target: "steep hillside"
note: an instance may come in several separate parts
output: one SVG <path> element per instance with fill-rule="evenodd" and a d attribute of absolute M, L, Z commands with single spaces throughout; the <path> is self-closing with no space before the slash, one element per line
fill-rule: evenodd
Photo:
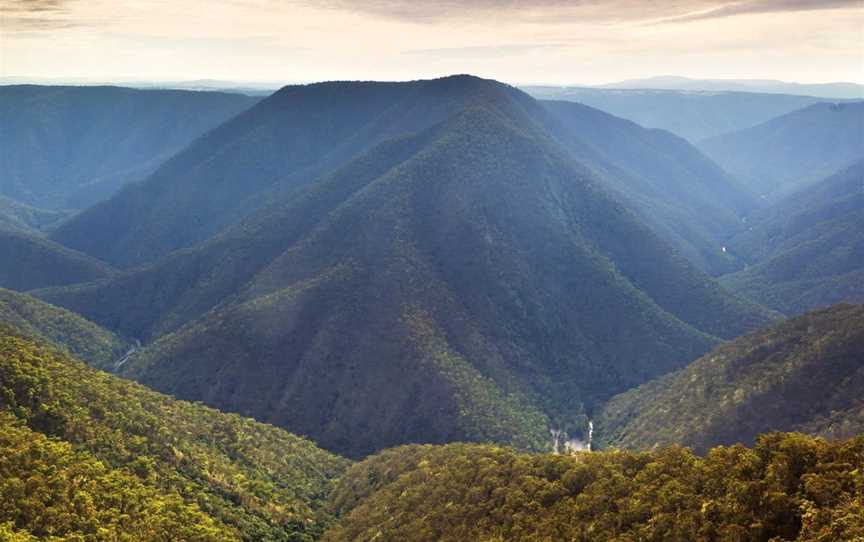
<path fill-rule="evenodd" d="M 0 87 L 0 181 L 0 194 L 21 202 L 44 208 L 83 208 L 111 195 L 127 182 L 139 179 L 151 172 L 162 162 L 197 137 L 252 105 L 257 99 L 237 94 L 164 90 L 139 90 L 116 87 L 84 87 L 16 85 Z"/>
<path fill-rule="evenodd" d="M 421 130 L 442 121 L 484 91 L 485 81 L 464 77 L 402 83 L 327 83 L 286 87 L 200 139 L 173 158 L 142 183 L 131 186 L 112 199 L 82 213 L 55 233 L 54 240 L 122 267 L 153 260 L 173 250 L 200 242 L 270 202 L 281 193 L 289 193 L 331 171 L 383 140 Z"/>
<path fill-rule="evenodd" d="M 864 387 L 864 305 L 838 305 L 831 308 L 812 312 L 722 345 L 682 370 L 615 397 L 606 406 L 597 424 L 601 444 L 639 448 L 678 443 L 703 451 L 714 445 L 738 442 L 751 443 L 761 432 L 802 430 L 834 438 L 864 434 L 864 401 L 860 392 Z"/>
<path fill-rule="evenodd" d="M 121 338 L 91 322 L 67 310 L 50 305 L 26 294 L 0 289 L 0 323 L 12 326 L 23 334 L 37 340 L 66 350 L 93 366 L 106 370 L 111 370 L 116 362 L 128 351 L 129 345 Z"/>
<path fill-rule="evenodd" d="M 483 101 L 468 101 L 459 115 L 416 135 L 386 142 L 282 204 L 273 206 L 197 248 L 178 252 L 158 263 L 102 284 L 40 292 L 41 296 L 127 335 L 149 341 L 169 331 L 123 365 L 124 372 L 157 389 L 271 422 L 310 436 L 326 448 L 357 455 L 406 442 L 440 442 L 469 439 L 507 442 L 527 449 L 548 447 L 548 427 L 566 427 L 578 435 L 586 428 L 586 414 L 612 394 L 673 369 L 707 350 L 721 337 L 731 337 L 766 323 L 771 315 L 728 294 L 650 232 L 540 125 L 546 111 L 504 85 L 483 81 Z"/>
<path fill-rule="evenodd" d="M 575 456 L 520 454 L 508 449 L 477 445 L 413 446 L 389 450 L 353 466 L 341 480 L 332 499 L 341 521 L 324 535 L 325 542 L 392 540 L 407 542 L 520 541 L 601 541 L 622 540 L 683 541 L 859 541 L 864 535 L 864 437 L 834 444 L 796 434 L 774 434 L 761 437 L 756 447 L 713 448 L 704 458 L 677 447 L 649 453 L 615 452 L 582 453 Z"/>
<path fill-rule="evenodd" d="M 742 229 L 742 218 L 756 207 L 755 199 L 717 166 L 687 142 L 665 131 L 645 129 L 633 123 L 579 104 L 565 102 L 543 101 L 543 105 L 560 125 L 551 127 L 561 141 L 581 163 L 589 165 L 606 183 L 624 197 L 624 201 L 659 235 L 697 266 L 714 274 L 729 272 L 740 268 L 740 262 L 722 249 L 729 237 Z"/>
<path fill-rule="evenodd" d="M 4 196 L 0 196 L 0 230 L 13 230 L 29 232 L 46 231 L 57 225 L 69 216 L 69 212 L 42 209 L 22 204 Z"/>
<path fill-rule="evenodd" d="M 131 540 L 153 542 L 164 540 L 195 540 L 203 542 L 239 541 L 237 533 L 216 522 L 192 504 L 184 502 L 178 495 L 149 486 L 126 470 L 113 468 L 85 451 L 77 451 L 67 442 L 53 440 L 43 434 L 32 431 L 7 412 L 0 411 L 0 494 L 4 506 L 0 510 L 0 539 L 6 542 L 33 542 L 40 540 Z"/>
<path fill-rule="evenodd" d="M 193 404 L 181 402 L 91 368 L 64 354 L 22 338 L 5 327 L 0 334 L 0 473 L 0 530 L 24 531 L 42 539 L 48 535 L 97 540 L 197 540 L 298 541 L 317 540 L 330 518 L 322 508 L 333 481 L 347 466 L 347 461 L 316 448 L 312 443 L 275 428 Z"/>
<path fill-rule="evenodd" d="M 754 191 L 773 199 L 818 181 L 848 166 L 864 157 L 864 102 L 816 104 L 771 120 L 752 128 L 709 139 L 700 143 L 700 148 L 723 167 L 744 182 Z"/>
<path fill-rule="evenodd" d="M 817 307 L 842 302 L 864 303 L 864 159 L 855 164 L 751 217 L 749 230 L 730 241 L 730 249 L 753 264 L 745 270 L 721 278 L 724 285 L 761 303 L 788 314 L 798 314 Z"/>
<path fill-rule="evenodd" d="M 111 276 L 115 272 L 111 267 L 85 254 L 64 247 L 54 242 L 37 235 L 20 231 L 0 229 L 0 287 L 18 290 L 26 290 L 91 281 Z"/>
<path fill-rule="evenodd" d="M 665 129 L 694 143 L 712 137 L 749 128 L 779 116 L 825 100 L 817 97 L 737 92 L 614 89 L 604 89 L 581 87 L 524 87 L 525 91 L 539 99 L 578 102 L 635 122 L 647 128 Z"/>

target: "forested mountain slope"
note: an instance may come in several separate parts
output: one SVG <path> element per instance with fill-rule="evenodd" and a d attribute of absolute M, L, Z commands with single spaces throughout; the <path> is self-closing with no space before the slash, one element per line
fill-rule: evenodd
<path fill-rule="evenodd" d="M 694 143 L 713 137 L 749 128 L 774 118 L 825 100 L 817 97 L 745 92 L 711 91 L 695 91 L 628 89 L 606 89 L 582 87 L 524 87 L 525 91 L 539 99 L 578 102 L 635 122 L 645 127 L 667 130 Z"/>
<path fill-rule="evenodd" d="M 772 434 L 761 437 L 755 448 L 717 447 L 702 458 L 680 447 L 640 453 L 619 451 L 582 453 L 576 455 L 520 454 L 508 449 L 477 445 L 413 446 L 388 450 L 353 466 L 340 482 L 331 500 L 341 520 L 323 536 L 326 542 L 389 540 L 408 542 L 517 541 L 532 542 L 569 540 L 583 542 L 622 540 L 691 541 L 810 541 L 855 542 L 864 536 L 864 436 L 835 444 L 797 434 Z"/>
<path fill-rule="evenodd" d="M 63 220 L 68 217 L 69 213 L 62 211 L 54 211 L 32 207 L 15 201 L 0 194 L 0 230 L 12 230 L 29 232 L 46 231 L 57 225 Z"/>
<path fill-rule="evenodd" d="M 601 444 L 641 448 L 674 443 L 693 447 L 699 452 L 717 444 L 752 443 L 762 432 L 796 430 L 829 437 L 847 437 L 864 433 L 864 326 L 864 305 L 839 305 L 815 311 L 724 344 L 680 371 L 648 383 L 612 399 L 606 406 L 597 424 Z"/>
<path fill-rule="evenodd" d="M 111 276 L 115 272 L 110 266 L 88 255 L 69 249 L 39 235 L 11 229 L 7 230 L 0 229 L 0 287 L 24 291 L 39 288 L 72 284 L 91 281 Z"/>
<path fill-rule="evenodd" d="M 554 123 L 549 127 L 581 163 L 588 165 L 611 187 L 624 197 L 624 201 L 659 235 L 700 268 L 718 275 L 738 268 L 740 264 L 731 254 L 722 250 L 728 238 L 742 229 L 742 219 L 756 208 L 756 199 L 733 179 L 686 141 L 666 131 L 645 129 L 633 123 L 580 104 L 561 101 L 543 101 L 543 105 L 553 115 Z"/>
<path fill-rule="evenodd" d="M 26 540 L 55 536 L 90 540 L 315 541 L 331 519 L 323 507 L 333 481 L 348 466 L 348 462 L 315 447 L 312 443 L 273 427 L 197 405 L 178 401 L 117 377 L 96 370 L 60 352 L 25 339 L 7 327 L 0 327 L 0 468 L 0 535 L 16 532 Z"/>
<path fill-rule="evenodd" d="M 96 87 L 15 85 L 0 87 L 0 181 L 0 194 L 37 207 L 52 208 L 83 208 L 111 195 L 127 182 L 142 178 L 151 172 L 163 161 L 184 147 L 192 140 L 252 105 L 258 99 L 238 94 L 165 90 L 140 90 L 117 87 Z"/>
<path fill-rule="evenodd" d="M 819 181 L 864 158 L 864 101 L 843 103 L 819 103 L 787 114 L 754 127 L 703 141 L 699 146 L 710 157 L 756 192 L 774 200 L 781 196 Z"/>
<path fill-rule="evenodd" d="M 749 230 L 730 241 L 730 249 L 752 264 L 747 269 L 722 277 L 721 282 L 729 288 L 786 314 L 798 314 L 817 307 L 841 302 L 864 303 L 864 159 L 811 187 L 790 196 L 751 218 Z"/>
<path fill-rule="evenodd" d="M 720 337 L 729 338 L 770 321 L 772 315 L 729 294 L 658 238 L 547 132 L 545 109 L 508 86 L 470 78 L 468 85 L 479 90 L 457 115 L 414 136 L 387 141 L 282 204 L 271 206 L 200 246 L 175 253 L 156 264 L 101 284 L 39 292 L 39 296 L 77 311 L 110 329 L 149 341 L 170 331 L 131 358 L 122 370 L 157 389 L 271 422 L 311 437 L 325 447 L 358 456 L 394 444 L 416 441 L 495 440 L 527 448 L 547 448 L 549 425 L 584 431 L 587 413 L 611 395 L 682 365 L 713 346 Z"/>
<path fill-rule="evenodd" d="M 23 334 L 41 342 L 66 350 L 91 365 L 106 370 L 111 370 L 116 362 L 126 353 L 130 346 L 125 340 L 72 312 L 48 304 L 26 294 L 0 288 L 0 323 L 12 326 Z"/>

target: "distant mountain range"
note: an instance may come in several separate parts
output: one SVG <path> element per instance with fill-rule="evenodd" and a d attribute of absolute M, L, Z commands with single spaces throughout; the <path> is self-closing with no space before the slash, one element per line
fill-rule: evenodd
<path fill-rule="evenodd" d="M 117 87 L 90 87 L 15 85 L 0 87 L 0 191 L 1 195 L 32 206 L 53 209 L 81 209 L 112 195 L 125 183 L 145 177 L 165 160 L 202 134 L 255 103 L 256 98 L 238 94 L 192 92 L 171 90 L 139 90 Z"/>
<path fill-rule="evenodd" d="M 683 141 L 670 135 L 644 140 L 645 130 L 595 111 L 565 103 L 559 115 L 512 87 L 469 76 L 402 84 L 341 83 L 285 89 L 191 146 L 146 182 L 129 189 L 70 223 L 84 239 L 160 230 L 168 242 L 212 217 L 213 231 L 239 203 L 257 197 L 255 179 L 264 187 L 288 183 L 255 213 L 210 239 L 103 282 L 37 291 L 39 297 L 76 311 L 114 331 L 152 343 L 131 357 L 122 372 L 160 390 L 274 423 L 314 438 L 325 447 L 355 456 L 409 441 L 493 440 L 536 449 L 547 447 L 550 424 L 585 429 L 586 415 L 612 394 L 681 366 L 717 343 L 771 321 L 775 315 L 728 293 L 645 226 L 623 202 L 661 189 L 683 200 L 702 201 L 707 213 L 737 199 L 734 184 Z M 651 165 L 613 183 L 599 175 L 623 169 L 626 153 Z M 147 247 L 146 237 L 124 245 L 113 236 L 92 247 L 127 248 L 136 256 Z M 301 174 L 333 167 L 338 157 L 349 161 L 317 180 Z M 632 137 L 614 163 L 602 157 Z M 578 137 L 603 132 L 591 146 Z M 709 171 L 699 183 L 687 171 Z M 283 121 L 289 115 L 302 115 L 306 123 Z M 140 225 L 124 228 L 123 218 L 134 218 Z M 54 237 L 69 242 L 67 226 Z M 295 136 L 267 138 L 288 129 Z M 250 177 L 251 166 L 265 169 Z"/>
<path fill-rule="evenodd" d="M 578 102 L 635 122 L 647 128 L 657 128 L 667 130 L 694 143 L 713 137 L 752 127 L 776 117 L 825 100 L 817 97 L 747 92 L 715 91 L 694 91 L 643 89 L 617 89 L 578 87 L 533 86 L 522 89 L 538 99 L 571 101 Z"/>
<path fill-rule="evenodd" d="M 812 84 L 763 79 L 696 79 L 674 76 L 659 76 L 639 79 L 631 79 L 599 86 L 602 88 L 625 89 L 657 89 L 695 91 L 709 91 L 713 92 L 724 91 L 752 92 L 810 96 L 835 99 L 864 99 L 864 85 L 847 82 L 821 83 Z"/>
<path fill-rule="evenodd" d="M 864 157 L 864 101 L 834 104 L 826 103 L 815 104 L 768 121 L 754 127 L 703 141 L 699 145 L 700 149 L 744 183 L 750 190 L 774 199 L 819 181 L 848 166 Z"/>

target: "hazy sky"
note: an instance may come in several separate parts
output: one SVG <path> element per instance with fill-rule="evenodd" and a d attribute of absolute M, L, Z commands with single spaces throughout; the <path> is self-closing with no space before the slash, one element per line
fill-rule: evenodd
<path fill-rule="evenodd" d="M 87 78 L 93 80 L 188 80 L 205 78 L 278 82 L 336 79 L 411 79 L 467 72 L 513 83 L 600 83 L 635 77 L 669 74 L 717 78 L 773 78 L 806 82 L 845 81 L 864 82 L 864 0 L 510 0 L 433 0 L 410 2 L 379 0 L 0 0 L 0 75 L 39 78 Z"/>

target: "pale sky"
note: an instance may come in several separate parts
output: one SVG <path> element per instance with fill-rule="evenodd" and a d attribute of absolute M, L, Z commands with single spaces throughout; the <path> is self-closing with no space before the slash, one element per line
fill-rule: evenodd
<path fill-rule="evenodd" d="M 630 78 L 672 74 L 701 78 L 767 78 L 806 82 L 850 81 L 864 83 L 864 0 L 461 0 L 320 0 L 0 0 L 0 76 L 107 81 L 214 79 L 259 82 L 290 82 L 341 79 L 406 80 L 466 72 L 512 83 L 595 84 Z"/>

